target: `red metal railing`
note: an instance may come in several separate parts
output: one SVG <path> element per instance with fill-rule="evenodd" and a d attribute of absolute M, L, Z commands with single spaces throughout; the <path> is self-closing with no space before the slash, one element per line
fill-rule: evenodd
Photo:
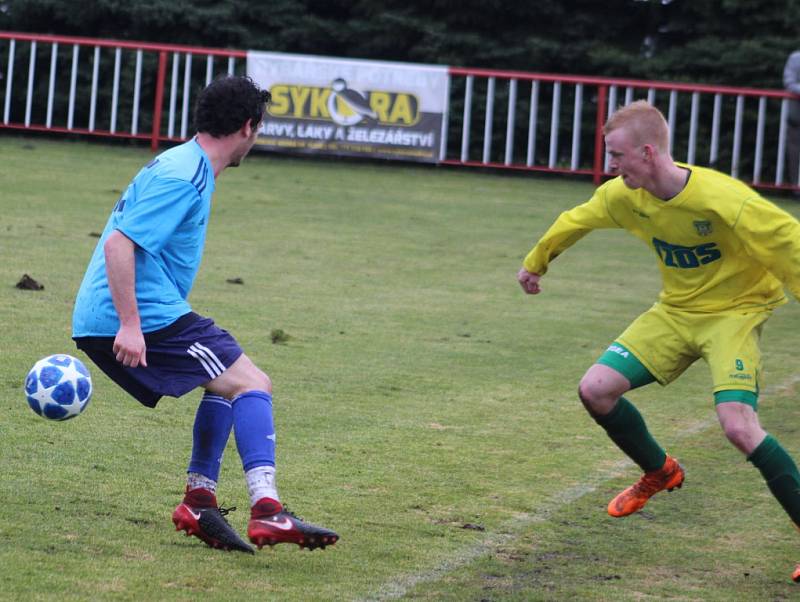
<path fill-rule="evenodd" d="M 785 183 L 783 174 L 786 133 L 786 102 L 794 96 L 782 90 L 777 90 L 599 77 L 451 67 L 449 72 L 454 83 L 460 79 L 471 80 L 465 87 L 462 145 L 462 157 L 447 156 L 442 163 L 453 165 L 591 175 L 596 184 L 609 174 L 605 166 L 602 128 L 610 110 L 617 108 L 617 92 L 624 89 L 627 103 L 633 94 L 645 91 L 649 100 L 661 108 L 670 123 L 671 138 L 680 129 L 684 138 L 674 140 L 673 155 L 679 145 L 689 145 L 690 163 L 708 163 L 724 169 L 719 163 L 728 162 L 732 175 L 738 176 L 745 167 L 754 169 L 750 183 L 760 187 L 775 189 L 799 189 L 795 183 Z M 487 113 L 494 104 L 488 100 L 496 89 L 495 80 L 508 82 L 510 96 L 512 83 L 516 94 L 516 82 L 531 83 L 530 119 L 528 149 L 541 135 L 535 113 L 540 90 L 547 86 L 553 89 L 551 105 L 550 140 L 551 155 L 546 162 L 536 161 L 529 152 L 527 161 L 514 160 L 509 151 L 514 150 L 507 140 L 505 161 L 501 161 L 485 140 L 483 158 L 479 160 L 466 156 L 464 150 L 475 147 L 469 122 L 477 82 L 486 82 L 486 132 L 492 132 L 491 122 L 498 117 Z M 574 91 L 572 162 L 566 167 L 558 143 L 564 129 L 559 117 L 568 111 L 559 105 L 561 91 L 566 86 Z M 771 182 L 763 177 L 765 133 L 771 127 L 777 155 L 770 168 L 775 167 L 775 176 Z M 594 111 L 592 149 L 591 156 L 580 147 L 580 121 Z M 711 125 L 708 138 L 698 140 L 697 133 L 705 123 L 700 119 L 698 108 L 704 103 L 709 106 L 707 112 Z M 678 111 L 679 97 L 691 96 L 691 115 L 679 123 Z M 704 146 L 710 148 L 708 161 L 697 160 L 696 150 Z M 758 117 L 750 116 L 746 103 L 758 102 Z M 668 106 L 655 101 L 656 93 L 669 93 Z M 589 103 L 582 100 L 583 88 L 591 89 L 594 98 Z M 766 114 L 767 103 L 774 105 L 779 111 Z M 721 143 L 730 144 L 730 158 L 726 157 L 727 149 L 720 150 Z M 510 109 L 506 119 L 515 124 L 514 110 Z M 723 119 L 733 122 L 734 128 L 724 129 Z M 742 155 L 743 144 L 753 151 Z M 791 174 L 790 180 L 797 183 L 797 174 Z M 725 104 L 735 103 L 735 108 L 724 108 Z M 780 119 L 769 118 L 780 113 Z M 520 106 L 521 113 L 529 109 Z"/>
<path fill-rule="evenodd" d="M 169 57 L 173 57 L 172 100 L 182 93 L 176 93 L 178 76 L 176 67 L 181 57 L 185 60 L 183 96 L 189 96 L 192 79 L 198 79 L 191 69 L 191 57 L 206 57 L 208 66 L 214 58 L 229 58 L 228 71 L 232 70 L 232 59 L 246 59 L 247 51 L 208 48 L 180 45 L 147 43 L 68 36 L 45 35 L 11 32 L 0 32 L 0 39 L 9 41 L 4 119 L 0 123 L 0 127 L 6 128 L 149 140 L 154 151 L 160 142 L 181 140 L 186 137 L 170 131 L 165 134 L 163 121 L 165 93 L 167 86 L 167 65 Z M 73 57 L 70 75 L 73 82 L 83 73 L 77 71 L 79 49 L 90 48 L 94 50 L 92 89 L 93 103 L 98 91 L 99 69 L 104 69 L 103 77 L 114 78 L 115 87 L 120 81 L 121 52 L 136 53 L 136 81 L 153 79 L 152 121 L 149 133 L 139 132 L 135 124 L 127 130 L 123 129 L 95 127 L 91 124 L 85 127 L 54 123 L 34 123 L 28 117 L 32 112 L 31 106 L 39 99 L 31 93 L 44 79 L 37 55 L 41 45 L 51 47 L 50 68 L 50 81 L 54 82 L 56 74 L 64 72 L 56 65 L 66 59 L 57 53 L 64 47 L 71 47 Z M 24 101 L 26 119 L 22 121 L 10 118 L 13 84 L 14 54 L 17 42 L 28 42 L 28 93 Z M 142 74 L 143 54 L 156 56 L 156 72 Z M 115 52 L 114 70 L 102 65 L 101 49 Z M 52 109 L 57 97 L 52 82 L 48 97 L 48 115 L 52 114 Z M 77 91 L 73 85 L 69 93 L 70 112 L 74 108 Z M 172 124 L 177 113 L 173 101 L 167 109 Z M 150 90 L 139 89 L 126 90 L 138 98 Z M 138 116 L 139 102 L 131 111 Z M 118 106 L 113 106 L 110 110 L 114 115 Z M 97 107 L 94 103 L 91 108 L 93 113 Z M 210 66 L 205 73 L 213 72 Z M 118 96 L 113 102 L 119 102 Z"/>
<path fill-rule="evenodd" d="M 789 93 L 779 90 L 470 68 L 450 67 L 449 131 L 461 130 L 460 155 L 454 143 L 443 145 L 441 164 L 586 175 L 597 183 L 608 174 L 601 129 L 610 111 L 643 93 L 664 112 L 670 125 L 670 141 L 675 158 L 691 163 L 708 164 L 737 177 L 751 169 L 752 176 L 741 178 L 760 188 L 799 190 L 797 173 L 785 177 L 786 118 Z M 149 140 L 154 151 L 161 142 L 181 141 L 188 136 L 189 100 L 194 90 L 202 87 L 203 75 L 196 59 L 206 58 L 205 84 L 218 69 L 218 61 L 228 59 L 227 71 L 243 73 L 247 51 L 0 31 L 0 40 L 8 41 L 7 47 L 0 46 L 0 71 L 5 61 L 2 128 Z M 492 125 L 503 118 L 493 114 L 495 81 L 507 82 L 509 89 L 496 92 L 509 98 L 505 138 Z M 484 109 L 484 132 L 474 135 L 471 121 L 472 105 Z M 518 81 L 531 88 L 530 100 L 515 101 Z M 516 115 L 528 115 L 527 136 L 513 134 L 525 131 L 516 121 Z M 460 116 L 454 112 L 462 86 L 464 90 L 464 109 Z M 27 79 L 13 75 L 27 56 Z M 42 48 L 50 49 L 49 80 L 46 59 L 41 61 Z M 120 113 L 130 118 L 130 127 L 118 127 Z M 79 52 L 88 48 L 93 50 L 91 65 Z M 543 160 L 539 147 L 546 141 L 548 154 Z M 565 107 L 562 98 L 572 99 L 572 108 Z M 69 92 L 64 91 L 65 75 L 69 75 Z M 22 62 L 14 55 L 19 45 Z M 497 151 L 498 143 L 504 144 L 505 152 Z M 549 113 L 549 121 L 539 118 Z M 569 146 L 562 140 L 569 135 Z"/>

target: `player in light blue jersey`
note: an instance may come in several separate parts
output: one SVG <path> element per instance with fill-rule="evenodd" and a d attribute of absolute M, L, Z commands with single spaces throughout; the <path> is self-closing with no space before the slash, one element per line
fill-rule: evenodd
<path fill-rule="evenodd" d="M 179 397 L 200 386 L 205 392 L 196 413 L 185 497 L 171 516 L 177 529 L 196 536 L 212 547 L 249 552 L 254 551 L 223 518 L 229 511 L 217 505 L 216 491 L 223 452 L 233 429 L 252 504 L 247 536 L 257 546 L 292 543 L 312 549 L 336 543 L 337 533 L 304 522 L 282 507 L 275 484 L 275 434 L 272 416 L 271 379 L 246 356 L 232 335 L 193 311 L 187 300 L 202 258 L 215 180 L 228 166 L 238 166 L 254 144 L 271 95 L 247 77 L 221 77 L 210 84 L 199 94 L 195 112 L 196 137 L 159 155 L 137 174 L 113 209 L 78 292 L 73 315 L 73 337 L 77 345 L 117 384 L 147 407 L 155 407 L 162 395 Z"/>
<path fill-rule="evenodd" d="M 73 337 L 115 336 L 120 329 L 120 319 L 113 301 L 106 267 L 105 246 L 110 237 L 112 246 L 120 234 L 135 244 L 135 294 L 142 332 L 151 332 L 166 327 L 191 310 L 187 298 L 200 264 L 215 183 L 213 169 L 197 138 L 161 154 L 141 170 L 115 205 L 91 260 L 78 295 L 74 312 Z"/>

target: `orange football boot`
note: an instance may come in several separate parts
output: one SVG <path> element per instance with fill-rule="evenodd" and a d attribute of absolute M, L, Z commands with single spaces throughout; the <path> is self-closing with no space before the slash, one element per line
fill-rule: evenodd
<path fill-rule="evenodd" d="M 797 565 L 792 575 L 792 580 L 796 583 L 800 583 L 800 565 Z"/>
<path fill-rule="evenodd" d="M 608 505 L 608 512 L 611 516 L 618 517 L 626 516 L 638 511 L 644 507 L 650 497 L 665 489 L 669 491 L 682 486 L 685 475 L 683 467 L 673 458 L 667 455 L 664 466 L 657 470 L 645 473 L 637 483 L 618 494 Z"/>

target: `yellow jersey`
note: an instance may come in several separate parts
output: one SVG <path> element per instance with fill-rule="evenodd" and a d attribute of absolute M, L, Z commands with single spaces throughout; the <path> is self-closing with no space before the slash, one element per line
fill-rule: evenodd
<path fill-rule="evenodd" d="M 544 275 L 553 259 L 592 230 L 604 228 L 623 228 L 647 244 L 656 254 L 662 278 L 661 304 L 688 311 L 711 312 L 775 307 L 786 302 L 783 285 L 800 299 L 800 222 L 788 213 L 766 200 L 745 183 L 711 169 L 677 163 L 691 171 L 687 184 L 679 194 L 665 202 L 643 189 L 628 189 L 619 176 L 600 186 L 589 201 L 562 213 L 526 257 L 523 266 L 530 272 Z"/>

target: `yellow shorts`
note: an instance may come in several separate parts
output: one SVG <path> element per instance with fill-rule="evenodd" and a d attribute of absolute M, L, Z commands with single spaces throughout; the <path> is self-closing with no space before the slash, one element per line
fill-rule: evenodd
<path fill-rule="evenodd" d="M 724 391 L 750 391 L 757 395 L 760 387 L 761 361 L 759 341 L 763 324 L 771 315 L 772 311 L 701 313 L 676 310 L 657 303 L 639 317 L 616 339 L 635 355 L 660 384 L 665 385 L 673 381 L 698 359 L 703 358 L 711 369 L 714 394 Z"/>

